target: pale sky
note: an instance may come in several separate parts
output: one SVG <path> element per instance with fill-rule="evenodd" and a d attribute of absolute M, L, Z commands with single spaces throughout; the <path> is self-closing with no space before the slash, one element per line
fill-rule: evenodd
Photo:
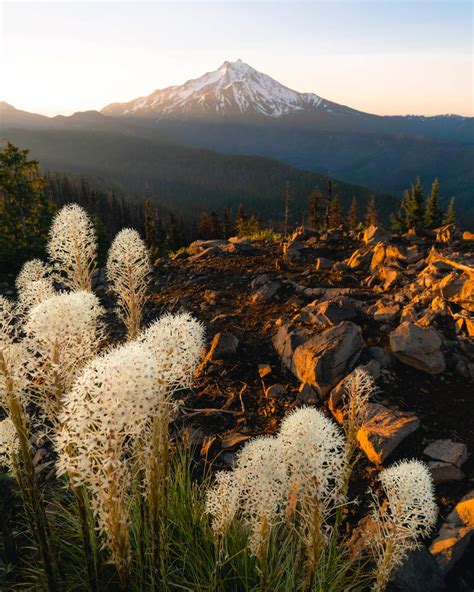
<path fill-rule="evenodd" d="M 226 60 L 233 61 L 239 58 L 294 90 L 315 93 L 327 99 L 368 112 L 380 114 L 426 114 L 455 113 L 473 116 L 473 27 L 472 2 L 430 0 L 389 2 L 384 0 L 368 2 L 348 0 L 256 2 L 250 1 L 176 2 L 137 1 L 78 2 L 65 0 L 53 2 L 0 1 L 0 98 L 18 108 L 47 115 L 68 114 L 81 110 L 100 109 L 110 102 L 127 101 L 167 86 L 179 84 L 218 68 Z"/>

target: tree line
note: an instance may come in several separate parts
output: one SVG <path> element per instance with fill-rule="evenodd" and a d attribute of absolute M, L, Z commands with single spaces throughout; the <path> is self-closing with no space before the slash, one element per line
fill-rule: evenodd
<path fill-rule="evenodd" d="M 0 264 L 3 270 L 15 270 L 27 259 L 43 255 L 49 227 L 55 211 L 67 203 L 76 202 L 85 208 L 93 220 L 99 240 L 99 252 L 105 254 L 114 235 L 123 227 L 134 227 L 141 233 L 152 256 L 156 257 L 178 249 L 196 239 L 213 239 L 228 238 L 233 235 L 252 236 L 262 231 L 264 226 L 259 214 L 240 205 L 235 214 L 226 206 L 220 213 L 216 209 L 200 211 L 199 215 L 184 217 L 171 208 L 159 203 L 149 193 L 134 200 L 117 195 L 111 189 L 103 189 L 83 177 L 76 178 L 58 173 L 40 175 L 38 161 L 30 159 L 28 150 L 22 150 L 8 142 L 0 152 Z M 333 182 L 328 178 L 322 192 L 318 186 L 309 195 L 305 214 L 298 222 L 320 230 L 342 226 L 356 230 L 366 225 L 380 224 L 375 195 L 371 196 L 362 212 L 355 195 L 345 213 L 338 194 L 333 195 Z M 441 206 L 439 182 L 434 179 L 429 195 L 424 196 L 421 182 L 418 178 L 404 194 L 399 209 L 391 214 L 390 220 L 393 231 L 402 233 L 410 229 L 435 228 L 443 224 L 455 223 L 456 219 L 454 196 L 444 212 Z M 271 222 L 275 229 L 285 235 L 296 221 L 291 219 L 291 189 L 288 183 L 284 186 L 281 219 Z"/>

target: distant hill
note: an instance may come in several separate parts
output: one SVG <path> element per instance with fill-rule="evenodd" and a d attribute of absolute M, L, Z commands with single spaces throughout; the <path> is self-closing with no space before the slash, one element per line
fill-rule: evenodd
<path fill-rule="evenodd" d="M 308 195 L 317 185 L 324 192 L 328 178 L 316 173 L 297 169 L 269 158 L 250 156 L 223 155 L 213 151 L 193 148 L 150 139 L 112 132 L 75 130 L 9 130 L 7 136 L 15 144 L 31 150 L 31 156 L 39 160 L 43 169 L 93 177 L 101 183 L 127 195 L 143 197 L 147 191 L 160 201 L 173 207 L 189 219 L 197 216 L 201 208 L 221 210 L 226 206 L 236 209 L 240 203 L 256 211 L 268 220 L 281 220 L 284 184 L 288 180 L 290 184 L 292 218 L 298 223 L 306 209 Z M 354 195 L 359 199 L 361 210 L 373 192 L 368 188 L 333 180 L 333 192 L 339 194 L 344 205 L 348 205 Z M 393 197 L 381 193 L 377 195 L 380 212 L 386 215 L 392 210 L 396 202 Z"/>

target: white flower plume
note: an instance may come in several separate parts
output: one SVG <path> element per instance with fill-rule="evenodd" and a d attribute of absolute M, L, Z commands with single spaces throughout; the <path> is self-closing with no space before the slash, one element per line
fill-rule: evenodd
<path fill-rule="evenodd" d="M 48 253 L 53 265 L 57 280 L 67 287 L 73 290 L 90 290 L 92 274 L 95 268 L 97 252 L 97 241 L 93 225 L 85 210 L 77 204 L 70 204 L 63 207 L 56 215 L 51 226 L 47 248 Z"/>
<path fill-rule="evenodd" d="M 129 338 L 136 338 L 140 328 L 142 310 L 145 303 L 151 267 L 147 250 L 145 244 L 140 237 L 137 231 L 126 227 L 117 234 L 109 250 L 106 269 L 107 277 L 118 300 L 119 313 L 126 326 Z"/>
<path fill-rule="evenodd" d="M 160 372 L 161 380 L 171 388 L 186 388 L 191 386 L 193 374 L 197 367 L 204 347 L 204 327 L 200 322 L 187 313 L 167 314 L 156 321 L 139 336 L 139 341 L 146 344 L 152 351 L 155 356 Z"/>

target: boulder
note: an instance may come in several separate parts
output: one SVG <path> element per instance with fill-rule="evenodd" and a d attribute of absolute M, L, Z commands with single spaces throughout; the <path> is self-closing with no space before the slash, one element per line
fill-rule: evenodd
<path fill-rule="evenodd" d="M 391 234 L 380 227 L 372 225 L 365 229 L 362 237 L 362 241 L 366 244 L 372 245 L 381 242 L 385 242 L 391 239 Z"/>
<path fill-rule="evenodd" d="M 418 429 L 420 423 L 418 419 L 414 414 L 390 409 L 380 404 L 370 402 L 367 417 L 357 434 L 357 439 L 361 448 L 372 463 L 379 464 L 383 463 L 387 458 L 405 438 Z"/>
<path fill-rule="evenodd" d="M 300 226 L 295 230 L 291 236 L 290 240 L 293 241 L 297 240 L 300 241 L 305 241 L 308 239 L 319 236 L 319 232 L 315 229 L 310 227 L 304 226 Z"/>
<path fill-rule="evenodd" d="M 465 476 L 463 472 L 456 466 L 450 463 L 439 461 L 429 461 L 428 464 L 433 480 L 434 484 L 439 484 L 454 481 L 458 481 L 463 480 Z"/>
<path fill-rule="evenodd" d="M 360 327 L 349 321 L 343 321 L 337 325 L 311 337 L 295 349 L 291 365 L 291 370 L 296 377 L 312 386 L 318 386 L 324 396 L 352 369 L 361 352 L 364 343 Z"/>
<path fill-rule="evenodd" d="M 336 325 L 342 321 L 352 319 L 357 316 L 357 312 L 351 300 L 343 295 L 332 299 L 320 302 L 315 301 L 309 304 L 301 310 L 301 319 L 302 321 L 325 327 L 330 327 Z"/>
<path fill-rule="evenodd" d="M 442 573 L 447 574 L 458 560 L 460 559 L 468 546 L 474 532 L 474 489 L 464 496 L 448 516 L 438 532 L 438 536 L 433 542 L 430 547 L 430 551 L 437 561 Z"/>
<path fill-rule="evenodd" d="M 432 442 L 424 449 L 423 454 L 424 454 L 434 460 L 441 461 L 452 464 L 459 467 L 468 459 L 468 450 L 466 444 L 459 442 L 455 442 L 449 439 L 440 439 Z"/>
<path fill-rule="evenodd" d="M 444 371 L 446 367 L 444 355 L 441 350 L 442 340 L 438 332 L 432 328 L 423 329 L 413 323 L 408 321 L 404 321 L 389 336 L 391 352 L 402 362 L 419 370 L 432 374 L 437 374 Z"/>
<path fill-rule="evenodd" d="M 296 348 L 311 337 L 311 332 L 305 328 L 297 328 L 295 325 L 286 323 L 280 326 L 272 341 L 274 347 L 283 362 L 288 369 L 292 370 L 292 361 Z"/>
<path fill-rule="evenodd" d="M 381 368 L 390 368 L 394 362 L 394 358 L 392 354 L 388 351 L 378 346 L 374 346 L 367 348 L 368 353 L 377 361 L 379 362 Z"/>
<path fill-rule="evenodd" d="M 474 241 L 474 233 L 469 231 L 465 231 L 462 235 L 462 240 L 467 241 Z"/>
<path fill-rule="evenodd" d="M 387 592 L 446 592 L 444 577 L 435 559 L 425 547 L 422 546 L 409 552 L 402 565 L 397 568 L 393 574 Z"/>
<path fill-rule="evenodd" d="M 212 248 L 221 247 L 228 244 L 228 240 L 215 239 L 217 240 L 197 240 L 191 243 L 187 248 L 187 252 L 191 255 L 196 255 L 212 247 Z"/>

